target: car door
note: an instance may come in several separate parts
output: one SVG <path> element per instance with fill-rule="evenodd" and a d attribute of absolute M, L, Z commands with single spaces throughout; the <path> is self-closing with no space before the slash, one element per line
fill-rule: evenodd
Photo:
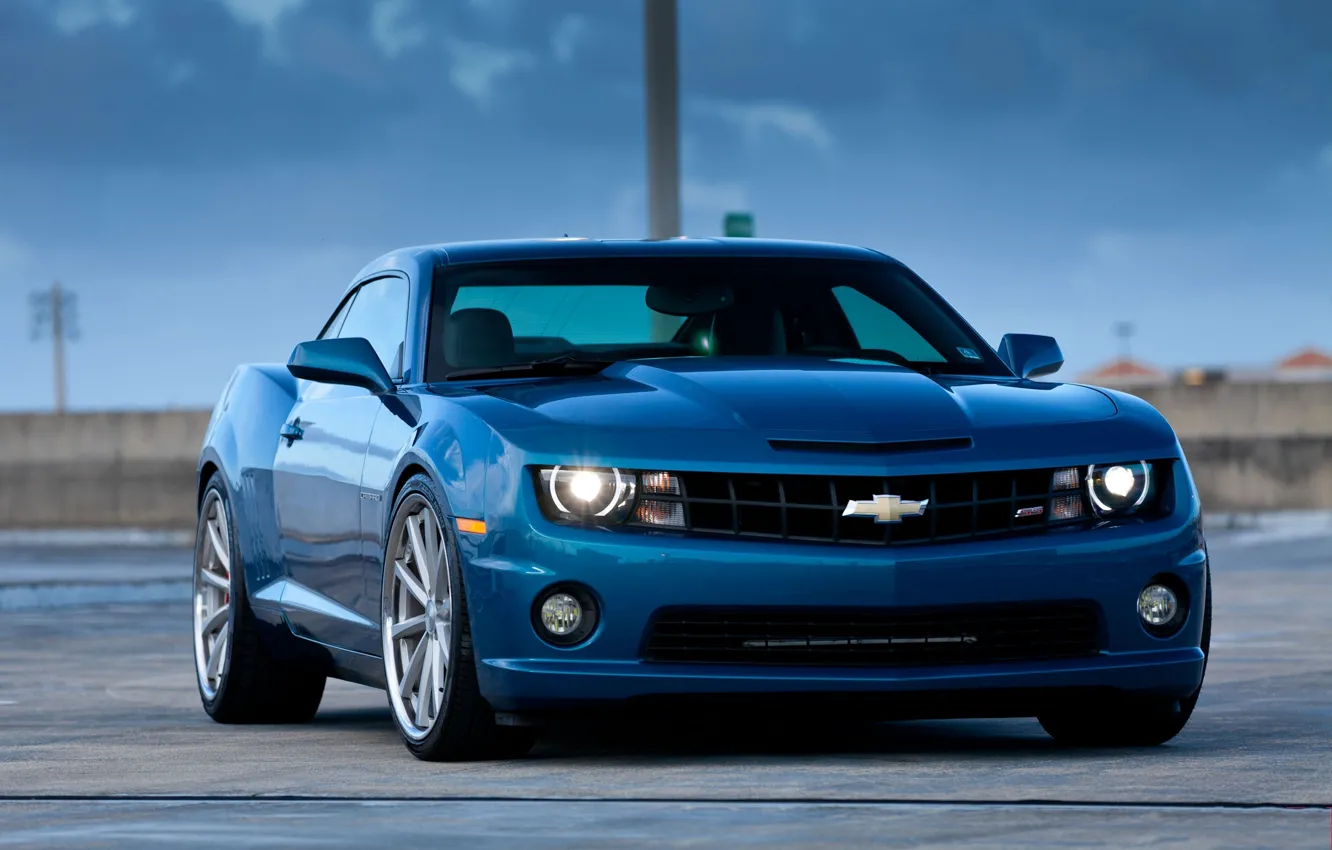
<path fill-rule="evenodd" d="M 362 388 L 300 381 L 298 399 L 282 429 L 274 465 L 274 491 L 286 580 L 281 602 L 293 631 L 302 636 L 335 646 L 375 654 L 379 652 L 377 615 L 378 588 L 367 586 L 362 536 L 360 483 L 369 439 L 384 405 L 379 397 Z M 407 321 L 409 285 L 403 277 L 385 275 L 362 283 L 341 307 L 320 338 L 367 338 L 396 381 L 401 377 L 400 353 Z"/>

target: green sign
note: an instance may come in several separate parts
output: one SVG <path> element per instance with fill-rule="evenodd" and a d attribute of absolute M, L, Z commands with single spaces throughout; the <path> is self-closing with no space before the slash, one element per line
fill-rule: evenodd
<path fill-rule="evenodd" d="M 755 232 L 753 216 L 751 213 L 744 213 L 734 212 L 725 214 L 724 221 L 724 236 L 729 237 L 753 237 Z"/>

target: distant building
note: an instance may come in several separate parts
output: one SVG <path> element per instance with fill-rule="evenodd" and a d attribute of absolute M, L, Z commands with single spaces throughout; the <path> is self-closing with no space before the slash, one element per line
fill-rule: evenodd
<path fill-rule="evenodd" d="M 1171 377 L 1168 373 L 1153 366 L 1130 358 L 1125 357 L 1116 359 L 1078 377 L 1079 382 L 1096 385 L 1113 386 L 1137 386 L 1169 383 Z"/>
<path fill-rule="evenodd" d="M 1332 354 L 1314 347 L 1307 347 L 1296 351 L 1271 366 L 1244 366 L 1236 367 L 1194 366 L 1168 371 L 1146 363 L 1128 358 L 1118 358 L 1077 377 L 1078 382 L 1113 387 L 1151 386 L 1178 383 L 1193 386 L 1222 382 L 1249 383 L 1332 380 Z"/>
<path fill-rule="evenodd" d="M 1278 362 L 1276 369 L 1278 380 L 1332 380 L 1332 355 L 1313 347 L 1306 347 L 1295 352 Z"/>

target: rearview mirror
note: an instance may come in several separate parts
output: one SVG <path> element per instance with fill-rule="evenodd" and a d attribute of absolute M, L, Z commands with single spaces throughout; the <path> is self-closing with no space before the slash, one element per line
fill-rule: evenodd
<path fill-rule="evenodd" d="M 647 290 L 645 297 L 646 305 L 653 311 L 671 316 L 697 316 L 715 312 L 730 306 L 734 301 L 734 294 L 730 285 L 720 284 L 681 282 L 674 282 L 670 284 L 653 284 Z"/>
<path fill-rule="evenodd" d="M 353 337 L 302 342 L 295 347 L 287 367 L 289 372 L 296 378 L 321 383 L 357 386 L 378 394 L 392 392 L 393 381 L 370 343 L 365 338 Z"/>
<path fill-rule="evenodd" d="M 1005 364 L 1019 377 L 1024 379 L 1040 377 L 1055 373 L 1062 367 L 1064 360 L 1061 349 L 1053 337 L 1027 334 L 1005 334 L 998 348 L 998 354 Z"/>

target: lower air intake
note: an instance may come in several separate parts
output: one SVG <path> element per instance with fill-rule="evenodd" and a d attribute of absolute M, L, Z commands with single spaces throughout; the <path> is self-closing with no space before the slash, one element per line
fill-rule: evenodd
<path fill-rule="evenodd" d="M 644 656 L 647 661 L 698 663 L 884 666 L 985 663 L 1040 660 L 1091 655 L 1100 651 L 1097 607 L 1087 601 L 974 607 L 946 607 L 923 609 L 785 609 L 754 608 L 712 609 L 665 609 L 659 613 L 649 630 Z"/>

